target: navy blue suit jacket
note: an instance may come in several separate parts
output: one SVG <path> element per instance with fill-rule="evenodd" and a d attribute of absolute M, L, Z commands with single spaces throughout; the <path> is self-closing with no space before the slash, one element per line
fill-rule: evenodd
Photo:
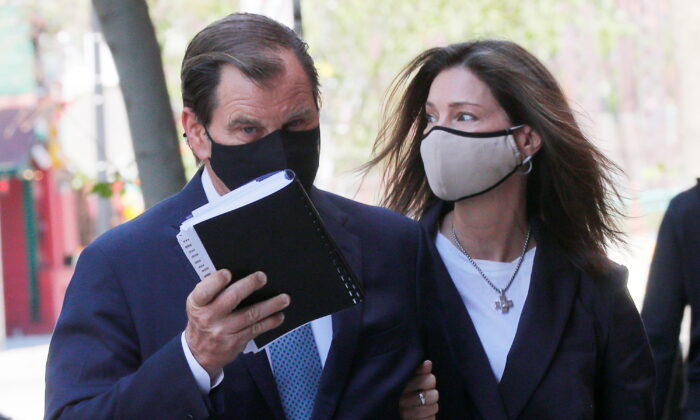
<path fill-rule="evenodd" d="M 46 418 L 78 420 L 123 419 L 283 419 L 284 415 L 265 352 L 242 355 L 225 367 L 223 383 L 205 398 L 200 394 L 181 347 L 180 336 L 186 325 L 185 300 L 199 280 L 176 241 L 179 225 L 193 209 L 206 203 L 199 173 L 181 192 L 155 206 L 140 217 L 107 232 L 85 249 L 78 261 L 50 347 L 46 380 Z M 398 419 L 398 400 L 403 388 L 422 358 L 415 312 L 415 289 L 420 230 L 417 223 L 384 209 L 364 205 L 315 189 L 311 196 L 328 229 L 362 283 L 366 293 L 365 302 L 332 315 L 333 339 L 320 383 L 313 419 Z"/>
<path fill-rule="evenodd" d="M 657 397 L 656 401 L 659 415 L 663 413 L 670 386 L 674 359 L 678 350 L 679 332 L 684 310 L 688 304 L 691 308 L 691 333 L 687 367 L 688 388 L 686 405 L 691 410 L 700 412 L 700 215 L 700 179 L 697 185 L 673 198 L 662 221 L 649 276 L 642 315 L 654 355 L 658 378 Z"/>
<path fill-rule="evenodd" d="M 432 360 L 440 394 L 440 418 L 450 419 L 519 420 L 580 420 L 584 419 L 643 420 L 652 418 L 654 378 L 653 362 L 639 315 L 626 289 L 626 268 L 615 265 L 607 276 L 590 276 L 573 266 L 546 234 L 540 223 L 533 221 L 533 233 L 538 243 L 529 291 L 501 381 L 497 382 L 478 335 L 460 296 L 434 245 L 440 219 L 452 206 L 446 203 L 437 203 L 420 221 L 427 231 L 425 250 L 430 254 L 424 261 L 419 278 L 419 293 L 427 357 Z"/>

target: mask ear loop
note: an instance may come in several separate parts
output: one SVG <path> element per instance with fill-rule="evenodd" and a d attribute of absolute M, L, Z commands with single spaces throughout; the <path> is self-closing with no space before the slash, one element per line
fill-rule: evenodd
<path fill-rule="evenodd" d="M 525 171 L 521 171 L 521 174 L 525 175 L 530 174 L 533 168 L 532 155 L 528 155 L 523 161 L 522 160 L 521 167 L 527 164 L 529 164 L 529 165 Z"/>

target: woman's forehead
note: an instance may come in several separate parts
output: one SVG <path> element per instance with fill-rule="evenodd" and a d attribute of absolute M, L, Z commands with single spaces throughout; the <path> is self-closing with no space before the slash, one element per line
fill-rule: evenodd
<path fill-rule="evenodd" d="M 480 79 L 476 75 L 473 71 L 466 67 L 460 66 L 445 69 L 436 76 L 431 85 L 427 101 L 436 106 L 447 106 L 451 104 L 473 104 L 484 107 L 498 106 L 498 102 L 488 86 Z"/>

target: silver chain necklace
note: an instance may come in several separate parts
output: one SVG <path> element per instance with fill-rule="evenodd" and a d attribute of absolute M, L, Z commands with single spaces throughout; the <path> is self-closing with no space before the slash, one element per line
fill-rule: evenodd
<path fill-rule="evenodd" d="M 499 294 L 499 300 L 495 301 L 495 309 L 500 310 L 502 314 L 507 314 L 514 305 L 512 300 L 507 299 L 506 292 L 512 284 L 520 268 L 529 244 L 531 230 L 529 227 L 520 257 L 514 272 L 510 280 L 505 288 L 500 289 L 493 284 L 465 249 L 457 237 L 453 221 L 451 226 L 452 239 L 458 247 L 461 252 L 466 256 L 469 261 L 476 269 L 489 286 Z"/>

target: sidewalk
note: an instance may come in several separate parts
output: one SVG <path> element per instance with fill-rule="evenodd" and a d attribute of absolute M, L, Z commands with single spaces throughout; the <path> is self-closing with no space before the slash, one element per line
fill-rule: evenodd
<path fill-rule="evenodd" d="M 44 402 L 44 373 L 50 335 L 41 336 L 13 337 L 7 339 L 5 349 L 0 350 L 0 414 L 13 420 L 39 420 L 43 418 Z"/>

